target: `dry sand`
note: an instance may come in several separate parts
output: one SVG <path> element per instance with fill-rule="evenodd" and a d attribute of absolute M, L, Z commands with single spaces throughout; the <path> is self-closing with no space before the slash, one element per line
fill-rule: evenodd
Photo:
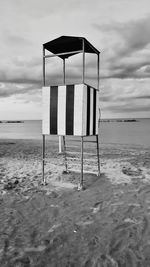
<path fill-rule="evenodd" d="M 58 155 L 58 143 L 47 140 L 47 160 L 45 168 L 46 179 L 48 184 L 43 187 L 41 171 L 42 167 L 41 160 L 41 141 L 31 140 L 0 140 L 0 230 L 1 234 L 0 243 L 0 266 L 19 267 L 27 267 L 31 266 L 38 267 L 60 267 L 128 267 L 132 266 L 143 267 L 150 267 L 150 261 L 150 149 L 143 148 L 139 146 L 117 145 L 113 144 L 105 145 L 100 145 L 101 167 L 101 176 L 97 177 L 97 168 L 94 145 L 89 143 L 85 145 L 84 164 L 84 182 L 86 190 L 81 192 L 77 191 L 77 186 L 80 175 L 80 165 L 79 142 L 72 142 L 68 148 L 69 165 L 70 173 L 65 175 L 64 168 L 64 162 L 63 155 Z"/>

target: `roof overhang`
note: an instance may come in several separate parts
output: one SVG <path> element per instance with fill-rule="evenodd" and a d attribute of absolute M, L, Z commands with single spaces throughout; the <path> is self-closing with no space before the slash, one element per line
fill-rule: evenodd
<path fill-rule="evenodd" d="M 44 49 L 45 49 L 54 54 L 60 54 L 65 53 L 62 55 L 57 55 L 61 58 L 64 59 L 79 53 L 79 51 L 83 51 L 83 42 L 84 44 L 84 52 L 87 53 L 93 53 L 98 54 L 100 53 L 87 39 L 83 37 L 66 36 L 62 36 L 60 37 L 55 39 L 44 44 L 43 45 Z M 72 52 L 74 53 L 71 53 Z"/>

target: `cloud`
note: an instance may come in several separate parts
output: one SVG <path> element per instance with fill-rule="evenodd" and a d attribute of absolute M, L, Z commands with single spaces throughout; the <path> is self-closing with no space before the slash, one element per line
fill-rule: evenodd
<path fill-rule="evenodd" d="M 2 62 L 2 63 L 0 67 L 0 82 L 6 83 L 27 84 L 34 84 L 40 86 L 42 86 L 43 79 L 42 68 L 42 57 L 33 57 L 29 59 L 28 57 L 21 56 L 17 56 L 15 57 L 14 57 L 9 60 Z M 63 61 L 57 58 L 55 59 L 57 60 L 47 60 L 46 63 L 46 77 L 47 85 L 54 84 L 58 84 L 63 83 Z M 74 65 L 70 64 L 66 64 L 66 79 L 70 82 L 76 81 L 81 81 L 82 75 L 82 70 L 81 72 L 82 66 Z"/>
<path fill-rule="evenodd" d="M 5 98 L 16 95 L 22 95 L 26 94 L 30 95 L 34 93 L 35 94 L 40 92 L 38 91 L 42 89 L 41 88 L 34 84 L 28 84 L 30 85 L 24 84 L 18 84 L 20 85 L 13 83 L 1 83 L 0 86 L 0 97 L 3 98 L 1 97 Z"/>
<path fill-rule="evenodd" d="M 53 1 L 45 0 L 42 3 L 41 0 L 30 0 L 30 2 L 26 1 L 28 2 L 23 1 L 13 0 L 13 2 L 10 0 L 6 0 L 8 1 L 0 0 L 4 2 L 1 9 L 8 13 L 10 12 L 12 17 L 16 15 L 28 18 L 36 19 L 40 19 L 44 18 L 48 16 L 53 16 L 59 13 L 66 13 L 66 10 L 69 10 L 71 12 L 77 9 L 78 10 L 82 5 L 80 0 L 65 0 L 67 1 L 57 0 Z"/>
<path fill-rule="evenodd" d="M 150 99 L 150 93 L 149 95 L 144 95 L 134 97 L 137 99 L 146 99 L 144 100 Z"/>
<path fill-rule="evenodd" d="M 22 71 L 24 72 L 19 71 L 15 73 L 15 71 L 11 71 L 11 70 L 6 72 L 1 70 L 0 71 L 0 82 L 7 83 L 14 83 L 23 84 L 21 83 L 26 84 L 35 84 L 42 85 L 42 80 L 41 75 L 34 76 L 32 72 L 31 74 L 29 71 Z"/>
<path fill-rule="evenodd" d="M 32 45 L 32 42 L 30 41 L 26 38 L 22 36 L 18 35 L 14 33 L 11 33 L 7 31 L 6 33 L 5 31 L 4 37 L 4 41 L 7 43 L 11 43 L 12 46 L 21 46 Z"/>
<path fill-rule="evenodd" d="M 36 84 L 41 85 L 42 83 L 42 61 L 41 59 L 41 64 L 39 58 L 31 58 L 30 60 L 26 59 L 23 57 L 13 57 L 12 59 L 8 60 L 2 62 L 0 68 L 0 82 L 7 83 Z"/>
<path fill-rule="evenodd" d="M 127 104 L 125 105 L 120 105 L 110 106 L 106 109 L 109 110 L 114 113 L 126 113 L 126 114 L 130 112 L 130 113 L 134 113 L 137 112 L 135 113 L 146 112 L 150 112 L 150 107 L 149 105 L 145 105 L 139 104 L 132 106 Z"/>
<path fill-rule="evenodd" d="M 100 31 L 102 30 L 104 33 L 109 34 L 113 33 L 115 36 L 119 38 L 118 42 L 121 45 L 117 47 L 118 54 L 122 55 L 120 56 L 125 56 L 130 55 L 130 54 L 145 48 L 150 42 L 150 26 L 149 28 L 150 22 L 150 16 L 148 16 L 148 17 L 133 21 L 130 21 L 126 23 L 118 23 L 116 22 L 109 24 L 102 25 L 94 24 L 95 28 L 96 28 Z"/>
<path fill-rule="evenodd" d="M 110 66 L 109 65 L 109 69 L 108 74 L 106 74 L 101 78 L 115 78 L 126 79 L 130 78 L 141 79 L 145 78 L 146 79 L 150 77 L 148 70 L 148 68 L 146 72 L 146 68 L 150 67 L 149 66 L 149 60 L 145 61 L 143 58 L 143 62 L 132 62 L 132 59 L 128 60 L 124 60 L 124 62 L 120 62 L 114 63 Z"/>
<path fill-rule="evenodd" d="M 118 23 L 116 22 L 109 24 L 102 25 L 94 24 L 94 26 L 99 32 L 102 31 L 105 37 L 107 35 L 108 40 L 111 50 L 109 49 L 107 54 L 107 48 L 104 47 L 104 55 L 108 55 L 104 59 L 104 67 L 102 71 L 102 78 L 118 78 L 122 79 L 131 78 L 149 78 L 149 74 L 150 54 L 149 50 L 150 46 L 150 16 L 134 21 L 130 21 L 126 23 Z"/>
<path fill-rule="evenodd" d="M 109 114 L 108 117 L 116 117 L 117 113 L 119 116 L 123 116 L 123 114 L 126 114 L 128 118 L 129 117 L 135 116 L 136 118 L 136 112 L 141 112 L 142 115 L 146 117 L 150 116 L 150 91 L 149 89 L 150 79 L 141 79 L 143 80 L 135 79 L 121 79 L 123 80 L 117 79 L 104 79 L 101 83 L 100 98 L 99 96 L 101 111 L 102 109 L 102 114 Z"/>

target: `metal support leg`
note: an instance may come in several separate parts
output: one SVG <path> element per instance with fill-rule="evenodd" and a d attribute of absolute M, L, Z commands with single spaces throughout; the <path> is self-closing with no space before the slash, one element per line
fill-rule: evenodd
<path fill-rule="evenodd" d="M 65 136 L 63 136 L 63 143 L 64 151 L 64 155 L 65 169 L 66 173 L 68 173 L 67 159 L 66 154 L 66 147 Z"/>
<path fill-rule="evenodd" d="M 98 135 L 96 135 L 97 149 L 97 156 L 98 170 L 98 176 L 100 176 L 100 165 L 99 152 L 99 144 Z"/>
<path fill-rule="evenodd" d="M 83 137 L 81 137 L 81 172 L 80 181 L 78 186 L 78 190 L 83 190 Z"/>
<path fill-rule="evenodd" d="M 62 153 L 62 136 L 59 136 L 59 153 Z"/>
<path fill-rule="evenodd" d="M 42 152 L 42 173 L 43 183 L 45 186 L 46 182 L 44 174 L 45 160 L 45 135 L 43 135 L 43 139 Z"/>

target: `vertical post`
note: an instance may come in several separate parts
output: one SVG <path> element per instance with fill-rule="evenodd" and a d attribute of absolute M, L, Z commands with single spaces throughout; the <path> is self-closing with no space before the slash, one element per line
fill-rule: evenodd
<path fill-rule="evenodd" d="M 62 153 L 62 136 L 59 136 L 59 153 Z"/>
<path fill-rule="evenodd" d="M 100 71 L 100 53 L 98 53 L 97 56 L 97 88 L 99 91 L 99 85 Z"/>
<path fill-rule="evenodd" d="M 96 135 L 97 151 L 97 156 L 98 170 L 98 176 L 100 176 L 100 166 L 99 153 L 99 144 L 98 135 Z"/>
<path fill-rule="evenodd" d="M 45 49 L 43 44 L 43 86 L 45 86 Z"/>
<path fill-rule="evenodd" d="M 83 136 L 81 136 L 81 168 L 80 181 L 78 185 L 78 190 L 83 190 Z"/>
<path fill-rule="evenodd" d="M 65 71 L 65 57 L 63 60 L 63 83 L 65 86 L 66 79 L 65 74 L 66 76 Z"/>
<path fill-rule="evenodd" d="M 65 57 L 63 60 L 63 83 L 65 86 L 66 81 L 65 72 Z M 59 153 L 62 153 L 62 150 L 64 151 L 64 146 L 63 149 L 62 148 L 62 136 L 59 136 Z M 63 143 L 64 143 L 64 142 L 63 141 Z"/>
<path fill-rule="evenodd" d="M 63 60 L 63 80 L 64 86 L 66 83 L 66 70 L 65 61 L 65 57 Z M 65 150 L 65 138 L 63 135 L 63 139 L 64 143 L 63 141 L 63 148 L 62 145 L 62 137 L 60 137 L 60 142 L 61 150 L 65 153 L 67 153 L 63 150 Z"/>
<path fill-rule="evenodd" d="M 64 152 L 64 156 L 65 166 L 65 170 L 67 174 L 68 172 L 67 160 L 66 153 L 66 149 L 65 136 L 63 136 L 63 140 Z"/>
<path fill-rule="evenodd" d="M 42 171 L 43 183 L 45 186 L 46 182 L 44 173 L 45 161 L 45 135 L 43 135 L 43 139 L 42 152 Z"/>
<path fill-rule="evenodd" d="M 98 53 L 97 56 L 97 88 L 99 92 L 99 86 L 100 72 L 100 53 Z M 97 135 L 96 134 L 97 149 L 97 157 L 98 171 L 98 175 L 100 178 L 100 166 L 99 151 L 99 139 L 98 135 Z M 99 130 L 98 128 L 98 133 L 99 135 Z"/>
<path fill-rule="evenodd" d="M 83 57 L 83 67 L 82 80 L 83 85 L 85 81 L 85 43 L 83 38 L 82 43 Z"/>
<path fill-rule="evenodd" d="M 46 184 L 44 172 L 45 162 L 45 135 L 43 135 L 42 150 L 42 174 L 43 184 L 45 185 Z M 45 86 L 45 49 L 43 44 L 43 86 Z"/>

